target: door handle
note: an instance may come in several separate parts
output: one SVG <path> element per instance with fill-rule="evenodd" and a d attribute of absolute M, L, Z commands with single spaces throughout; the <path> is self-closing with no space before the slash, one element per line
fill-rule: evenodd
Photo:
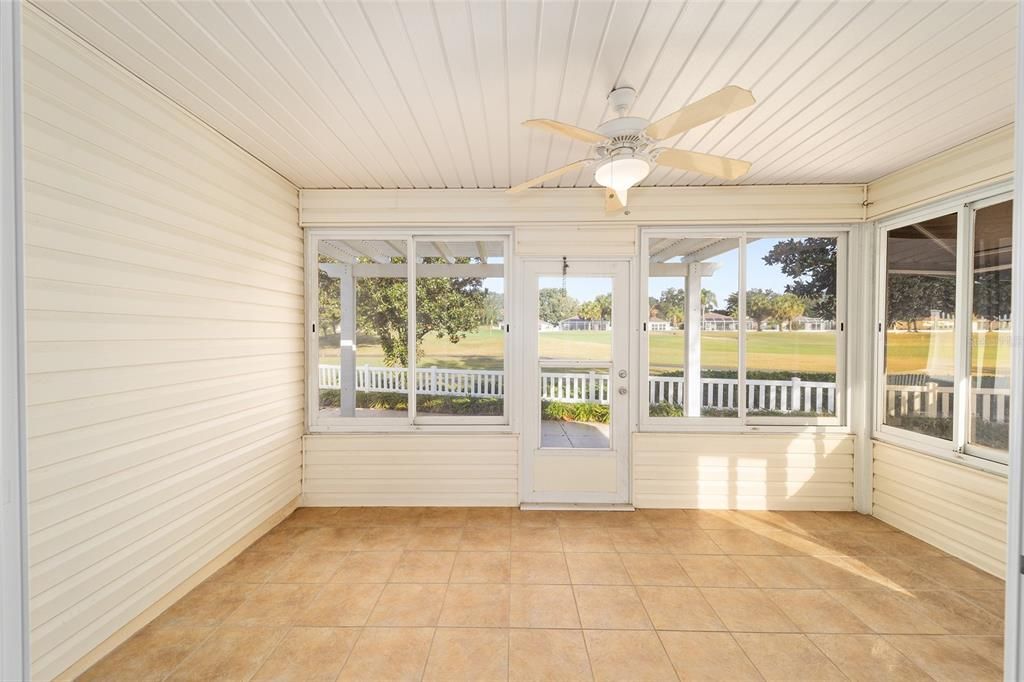
<path fill-rule="evenodd" d="M 618 394 L 621 395 L 626 395 L 628 391 L 626 387 L 619 387 L 618 390 Z"/>

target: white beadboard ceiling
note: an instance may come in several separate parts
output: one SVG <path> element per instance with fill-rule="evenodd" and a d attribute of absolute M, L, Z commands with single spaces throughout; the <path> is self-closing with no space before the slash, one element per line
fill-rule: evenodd
<path fill-rule="evenodd" d="M 302 188 L 504 188 L 587 155 L 586 145 L 518 126 L 531 117 L 555 118 L 591 129 L 610 116 L 604 97 L 614 86 L 633 86 L 639 93 L 631 114 L 654 119 L 730 83 L 751 89 L 759 102 L 754 107 L 690 131 L 669 143 L 676 147 L 748 159 L 754 167 L 738 184 L 864 183 L 1013 121 L 1016 14 L 1013 2 L 931 1 L 742 2 L 611 0 L 376 0 L 267 2 L 44 0 L 36 3 L 54 18 Z M 719 184 L 714 179 L 658 167 L 643 184 L 661 186 Z M 547 186 L 592 186 L 592 172 L 570 172 Z"/>

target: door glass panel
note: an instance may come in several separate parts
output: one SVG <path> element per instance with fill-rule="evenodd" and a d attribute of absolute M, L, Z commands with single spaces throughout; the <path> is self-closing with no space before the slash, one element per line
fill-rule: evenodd
<path fill-rule="evenodd" d="M 406 241 L 362 240 L 318 240 L 318 364 L 320 417 L 407 417 L 407 356 L 406 352 L 407 286 Z"/>
<path fill-rule="evenodd" d="M 608 449 L 610 445 L 611 382 L 607 368 L 581 368 L 577 366 L 560 368 L 543 367 L 540 371 L 540 394 L 541 448 L 593 448 Z"/>
<path fill-rule="evenodd" d="M 957 249 L 957 214 L 953 213 L 890 231 L 886 235 L 886 309 L 884 413 L 883 421 L 886 425 L 948 440 L 953 438 L 955 317 Z"/>
<path fill-rule="evenodd" d="M 836 288 L 838 240 L 833 237 L 748 237 L 746 258 L 747 312 L 750 324 L 745 338 L 747 416 L 808 417 L 836 416 L 837 382 Z"/>
<path fill-rule="evenodd" d="M 969 442 L 1001 450 L 1008 450 L 1009 426 L 1011 337 L 1011 307 L 1012 202 L 1005 202 L 977 210 L 975 217 L 973 255 L 972 306 L 973 316 L 970 387 Z"/>
<path fill-rule="evenodd" d="M 415 392 L 418 416 L 501 417 L 504 413 L 505 369 L 504 242 L 477 241 L 416 240 L 416 336 L 417 364 Z"/>
<path fill-rule="evenodd" d="M 613 281 L 612 277 L 557 277 L 541 276 L 538 282 L 538 318 L 537 322 L 539 358 L 543 360 L 557 360 L 564 359 L 608 362 L 612 361 L 612 301 Z"/>

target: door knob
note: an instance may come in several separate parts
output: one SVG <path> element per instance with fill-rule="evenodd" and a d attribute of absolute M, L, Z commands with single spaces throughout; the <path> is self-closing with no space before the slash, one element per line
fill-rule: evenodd
<path fill-rule="evenodd" d="M 625 387 L 619 387 L 618 390 L 618 394 L 621 395 L 626 395 L 627 393 L 627 388 Z"/>
<path fill-rule="evenodd" d="M 618 372 L 618 377 L 621 378 L 626 378 L 627 376 L 627 371 L 624 369 L 620 369 Z"/>

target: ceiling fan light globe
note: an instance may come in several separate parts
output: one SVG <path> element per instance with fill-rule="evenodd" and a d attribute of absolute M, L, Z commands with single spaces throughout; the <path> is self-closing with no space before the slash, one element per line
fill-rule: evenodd
<path fill-rule="evenodd" d="M 646 160 L 634 157 L 609 158 L 595 170 L 594 178 L 597 183 L 610 189 L 614 190 L 623 206 L 627 205 L 628 190 L 645 179 L 650 172 L 651 166 Z"/>

